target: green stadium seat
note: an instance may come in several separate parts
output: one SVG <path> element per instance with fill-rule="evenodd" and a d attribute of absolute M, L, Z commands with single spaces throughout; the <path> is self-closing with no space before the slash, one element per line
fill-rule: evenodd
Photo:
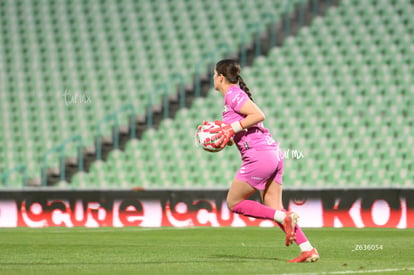
<path fill-rule="evenodd" d="M 158 1 L 126 3 L 116 1 L 73 3 L 47 1 L 25 8 L 18 2 L 9 2 L 3 5 L 6 12 L 0 14 L 3 24 L 0 31 L 0 64 L 6 64 L 0 74 L 0 95 L 0 116 L 4 122 L 0 127 L 0 140 L 5 151 L 0 154 L 0 172 L 26 162 L 30 177 L 38 176 L 43 153 L 75 134 L 80 134 L 85 144 L 93 144 L 97 121 L 127 103 L 132 103 L 138 113 L 143 114 L 150 92 L 156 104 L 161 98 L 154 88 L 166 81 L 172 73 L 180 72 L 188 83 L 201 56 L 225 41 L 233 52 L 237 49 L 237 40 L 255 18 L 262 17 L 259 28 L 264 29 L 270 18 L 264 15 L 271 13 L 278 19 L 286 7 L 283 1 L 261 1 L 240 5 L 234 0 L 227 2 L 230 12 L 220 12 L 218 0 L 209 2 L 177 0 L 173 3 Z M 412 96 L 414 89 L 413 72 L 413 8 L 409 1 L 371 1 L 343 0 L 337 8 L 330 9 L 324 17 L 316 18 L 310 27 L 303 27 L 297 36 L 288 38 L 281 48 L 273 49 L 268 56 L 256 59 L 252 67 L 243 71 L 243 76 L 259 104 L 267 114 L 266 124 L 284 148 L 308 150 L 304 159 L 286 161 L 286 185 L 294 187 L 411 186 L 409 174 L 413 168 L 407 161 L 413 142 Z M 202 188 L 227 187 L 240 163 L 237 150 L 230 148 L 216 154 L 209 154 L 195 147 L 193 137 L 196 125 L 204 120 L 220 119 L 222 97 L 211 89 L 207 98 L 196 100 L 192 108 L 180 111 L 174 120 L 163 121 L 158 130 L 147 131 L 141 140 L 128 142 L 125 152 L 111 152 L 106 162 L 93 163 L 89 173 L 76 174 L 71 183 L 73 188 L 129 188 L 133 187 L 156 188 Z M 383 144 L 392 147 L 397 142 L 399 150 L 392 151 L 397 160 L 373 166 L 371 159 L 385 158 L 388 151 L 370 147 Z M 91 98 L 91 104 L 65 104 L 64 91 L 85 94 Z M 17 172 L 10 180 L 11 186 L 22 186 Z M 58 156 L 53 154 L 48 161 L 48 166 L 57 167 Z M 76 146 L 68 146 L 67 155 L 76 155 Z M 108 134 L 112 125 L 104 124 L 101 132 Z M 217 172 L 207 173 L 206 169 L 213 165 Z M 126 123 L 127 115 L 120 115 L 120 121 Z M 298 0 L 291 3 L 301 5 L 303 1 Z M 171 83 L 170 93 L 176 85 Z"/>

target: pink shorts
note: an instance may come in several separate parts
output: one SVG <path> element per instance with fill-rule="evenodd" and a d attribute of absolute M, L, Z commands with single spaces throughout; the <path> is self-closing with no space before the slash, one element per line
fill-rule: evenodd
<path fill-rule="evenodd" d="M 236 179 L 246 182 L 253 187 L 258 190 L 264 190 L 268 181 L 271 180 L 280 184 L 284 183 L 282 179 L 284 166 L 284 160 L 278 156 L 277 150 L 271 150 L 263 151 L 257 150 L 252 148 L 244 152 L 242 156 L 242 164 L 236 175 Z"/>

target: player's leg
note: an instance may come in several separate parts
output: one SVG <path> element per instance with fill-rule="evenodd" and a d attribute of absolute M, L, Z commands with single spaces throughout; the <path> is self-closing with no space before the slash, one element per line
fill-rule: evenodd
<path fill-rule="evenodd" d="M 257 190 L 261 190 L 265 189 L 269 175 L 273 175 L 277 169 L 279 163 L 274 151 L 260 151 L 252 150 L 243 155 L 243 162 L 233 181 L 227 196 L 227 202 L 229 209 L 237 213 L 257 218 L 273 220 L 284 223 L 284 219 L 280 219 L 281 215 L 285 216 L 284 213 L 273 208 L 266 206 L 259 202 L 247 200 L 247 198 Z"/>
<path fill-rule="evenodd" d="M 277 183 L 272 180 L 269 180 L 266 185 L 266 188 L 262 191 L 260 193 L 264 204 L 274 208 L 280 210 L 284 209 L 282 199 L 282 185 Z"/>
<path fill-rule="evenodd" d="M 266 185 L 265 189 L 260 192 L 262 199 L 263 203 L 268 206 L 277 210 L 277 213 L 276 213 L 278 224 L 282 230 L 286 233 L 286 241 L 285 243 L 288 247 L 296 238 L 296 232 L 295 230 L 297 222 L 298 216 L 295 212 L 286 212 L 283 207 L 282 198 L 282 185 L 272 180 L 269 180 Z"/>
<path fill-rule="evenodd" d="M 294 259 L 288 262 L 314 262 L 319 259 L 319 255 L 315 248 L 314 249 L 304 233 L 301 229 L 299 225 L 294 226 L 295 232 L 295 243 L 298 245 L 302 252 L 299 256 Z M 261 193 L 264 204 L 270 207 L 278 209 L 283 209 L 282 196 L 282 185 L 275 181 L 271 181 Z"/>
<path fill-rule="evenodd" d="M 262 219 L 266 219 L 273 220 L 276 210 L 260 203 L 255 201 L 250 200 L 246 199 L 257 190 L 246 182 L 242 181 L 243 180 L 234 179 L 229 190 L 226 201 L 229 209 L 234 212 L 240 214 L 251 217 Z"/>

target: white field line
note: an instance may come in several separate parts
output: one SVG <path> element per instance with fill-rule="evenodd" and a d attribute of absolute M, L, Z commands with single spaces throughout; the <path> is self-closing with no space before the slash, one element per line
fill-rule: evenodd
<path fill-rule="evenodd" d="M 399 268 L 381 269 L 361 270 L 353 270 L 343 271 L 323 272 L 302 273 L 289 273 L 275 274 L 277 273 L 271 274 L 257 274 L 260 275 L 325 275 L 346 274 L 354 274 L 375 273 L 395 272 L 414 271 L 414 267 L 408 267 L 404 268 Z"/>

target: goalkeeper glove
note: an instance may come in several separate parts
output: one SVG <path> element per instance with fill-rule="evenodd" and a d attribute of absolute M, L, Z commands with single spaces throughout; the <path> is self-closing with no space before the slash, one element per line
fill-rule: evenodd
<path fill-rule="evenodd" d="M 216 133 L 218 134 L 213 137 L 213 139 L 218 139 L 215 143 L 215 145 L 220 147 L 221 148 L 225 147 L 234 135 L 244 129 L 240 121 L 233 122 L 232 124 L 227 124 L 221 121 L 216 120 L 215 123 L 217 125 L 221 127 L 211 129 L 209 132 L 212 133 Z"/>
<path fill-rule="evenodd" d="M 207 121 L 203 120 L 203 124 L 202 125 L 198 125 L 197 129 L 200 130 L 204 125 L 208 125 L 209 123 Z"/>

